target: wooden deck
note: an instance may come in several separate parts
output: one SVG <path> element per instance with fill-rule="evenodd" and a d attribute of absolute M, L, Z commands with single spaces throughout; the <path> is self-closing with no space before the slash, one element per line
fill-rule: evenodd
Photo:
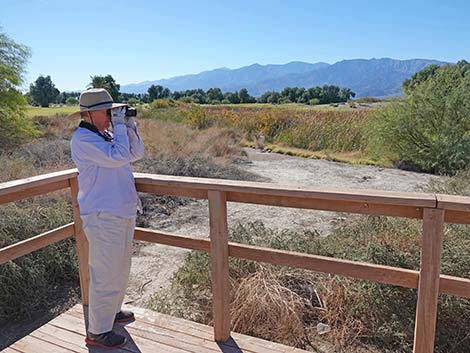
<path fill-rule="evenodd" d="M 134 322 L 123 324 L 115 324 L 114 328 L 117 332 L 126 336 L 128 340 L 127 344 L 119 349 L 112 350 L 93 347 L 87 347 L 84 341 L 87 321 L 86 309 L 84 314 L 82 304 L 77 304 L 66 312 L 55 318 L 2 351 L 6 353 L 48 353 L 71 352 L 119 352 L 126 353 L 133 352 L 166 353 L 186 353 L 190 352 L 211 353 L 217 352 L 232 353 L 246 352 L 255 353 L 301 353 L 306 351 L 256 338 L 232 332 L 231 337 L 225 344 L 219 344 L 213 341 L 214 332 L 213 327 L 155 312 L 150 310 L 128 306 L 124 308 L 134 311 L 136 318 Z"/>

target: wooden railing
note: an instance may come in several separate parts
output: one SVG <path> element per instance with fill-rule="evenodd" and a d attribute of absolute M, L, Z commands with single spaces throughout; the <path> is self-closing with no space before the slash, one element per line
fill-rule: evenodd
<path fill-rule="evenodd" d="M 364 190 L 310 189 L 275 184 L 202 178 L 181 177 L 135 173 L 136 189 L 141 192 L 189 197 L 209 200 L 210 239 L 203 239 L 136 227 L 134 239 L 207 252 L 211 254 L 211 271 L 213 299 L 214 340 L 225 341 L 230 337 L 229 286 L 228 256 L 250 260 L 305 269 L 416 289 L 418 293 L 415 324 L 414 353 L 431 353 L 434 349 L 438 293 L 444 293 L 470 299 L 470 279 L 440 274 L 440 268 L 444 223 L 470 224 L 470 197 L 431 194 L 427 193 L 406 193 Z M 423 219 L 423 233 L 420 271 L 279 250 L 228 242 L 227 201 L 276 206 Z M 58 172 L 0 184 L 0 204 L 67 188 L 71 190 L 74 222 L 31 238 L 0 249 L 0 264 L 74 235 L 76 239 L 80 278 L 82 303 L 88 305 L 88 243 L 82 229 L 77 201 L 78 186 L 76 169 Z"/>

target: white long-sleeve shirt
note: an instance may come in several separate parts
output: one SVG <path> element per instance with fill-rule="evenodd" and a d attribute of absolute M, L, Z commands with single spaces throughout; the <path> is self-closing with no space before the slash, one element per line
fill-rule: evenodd
<path fill-rule="evenodd" d="M 80 209 L 80 214 L 85 215 L 95 212 L 104 212 L 123 217 L 134 217 L 141 204 L 136 191 L 134 179 L 131 168 L 130 163 L 142 158 L 144 154 L 144 143 L 138 134 L 137 127 L 131 128 L 123 124 L 117 124 L 114 128 L 112 139 L 108 141 L 97 133 L 81 126 L 72 134 L 71 145 L 72 159 L 78 168 L 78 183 L 79 187 L 78 202 Z"/>

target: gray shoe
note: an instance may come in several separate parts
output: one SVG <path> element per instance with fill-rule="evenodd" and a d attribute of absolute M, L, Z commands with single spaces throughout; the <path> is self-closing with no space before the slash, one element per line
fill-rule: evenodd
<path fill-rule="evenodd" d="M 124 336 L 117 334 L 112 330 L 107 332 L 99 334 L 95 334 L 88 332 L 85 341 L 88 345 L 93 346 L 97 346 L 105 348 L 117 348 L 122 346 L 126 344 L 127 340 Z"/>

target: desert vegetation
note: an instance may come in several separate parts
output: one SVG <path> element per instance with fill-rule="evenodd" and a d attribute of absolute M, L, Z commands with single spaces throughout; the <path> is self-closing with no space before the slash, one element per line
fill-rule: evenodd
<path fill-rule="evenodd" d="M 407 352 L 412 351 L 415 313 L 417 294 L 416 290 L 322 274 L 307 271 L 229 258 L 232 327 L 235 331 L 314 351 L 356 352 L 366 347 L 385 352 Z M 279 249 L 412 269 L 419 269 L 421 242 L 421 223 L 415 220 L 378 216 L 364 216 L 338 229 L 332 234 L 324 238 L 315 228 L 302 232 L 294 232 L 287 229 L 270 229 L 260 222 L 232 225 L 229 230 L 229 241 Z M 210 256 L 206 253 L 192 252 L 187 257 L 184 265 L 176 274 L 168 291 L 156 293 L 147 304 L 152 309 L 208 324 L 212 324 L 212 311 L 210 271 Z M 470 345 L 467 328 L 470 323 L 470 300 L 444 295 L 440 295 L 436 347 L 435 351 L 441 353 L 448 352 L 463 353 L 469 351 Z M 468 277 L 470 273 L 470 261 L 467 253 L 470 245 L 470 230 L 468 226 L 448 225 L 446 229 L 442 259 L 442 272 L 449 275 Z M 465 195 L 470 195 L 468 184 L 469 171 L 464 171 L 444 182 L 435 182 L 425 186 L 423 191 Z M 328 332 L 321 331 L 326 327 Z"/>
<path fill-rule="evenodd" d="M 146 144 L 147 157 L 134 165 L 134 171 L 189 176 L 249 180 L 258 180 L 256 176 L 237 167 L 237 161 L 245 159 L 242 145 L 308 157 L 397 167 L 432 173 L 454 175 L 447 183 L 428 185 L 426 191 L 470 195 L 468 186 L 470 142 L 468 138 L 470 65 L 464 61 L 452 66 L 434 67 L 418 74 L 405 83 L 406 96 L 371 109 L 362 109 L 357 105 L 378 103 L 374 98 L 362 98 L 342 109 L 335 105 L 353 98 L 352 92 L 336 88 L 306 89 L 290 88 L 280 92 L 270 92 L 255 104 L 246 91 L 220 95 L 218 90 L 184 92 L 177 98 L 163 88 L 153 87 L 151 98 L 119 94 L 119 86 L 111 76 L 93 76 L 90 86 L 107 86 L 118 98 L 137 106 L 140 113 L 139 127 Z M 391 352 L 408 352 L 412 344 L 416 298 L 416 291 L 303 271 L 230 259 L 232 290 L 231 306 L 234 330 L 307 349 L 319 350 L 327 346 L 336 351 L 351 351 L 364 345 Z M 74 167 L 70 157 L 69 139 L 78 123 L 65 117 L 76 108 L 76 93 L 58 93 L 48 75 L 37 81 L 25 97 L 18 91 L 29 50 L 0 33 L 2 45 L 0 79 L 0 182 Z M 370 216 L 351 223 L 327 237 L 321 237 L 315 227 L 303 233 L 270 229 L 259 223 L 238 224 L 230 229 L 230 239 L 237 242 L 414 269 L 418 268 L 421 230 L 417 221 Z M 63 298 L 64 287 L 77 300 L 78 272 L 73 239 L 69 239 L 0 266 L 0 324 L 41 315 Z M 150 308 L 206 323 L 212 322 L 208 255 L 192 251 L 174 278 L 171 288 L 167 292 L 157 293 L 148 304 Z M 0 248 L 72 221 L 70 197 L 65 191 L 0 206 Z M 469 352 L 470 301 L 441 295 L 436 352 Z M 446 228 L 442 268 L 446 274 L 470 278 L 469 246 L 470 234 L 467 226 L 450 226 Z M 158 212 L 160 205 L 182 205 L 184 200 L 172 197 L 143 196 L 143 200 L 149 216 L 139 217 L 138 224 L 147 226 L 151 212 Z M 46 107 L 52 102 L 73 105 L 68 107 L 43 108 L 26 108 L 27 100 Z M 329 329 L 328 333 L 319 335 L 318 323 Z M 41 98 L 42 88 L 47 86 L 47 96 Z M 325 92 L 335 94 L 335 98 L 329 98 Z"/>

